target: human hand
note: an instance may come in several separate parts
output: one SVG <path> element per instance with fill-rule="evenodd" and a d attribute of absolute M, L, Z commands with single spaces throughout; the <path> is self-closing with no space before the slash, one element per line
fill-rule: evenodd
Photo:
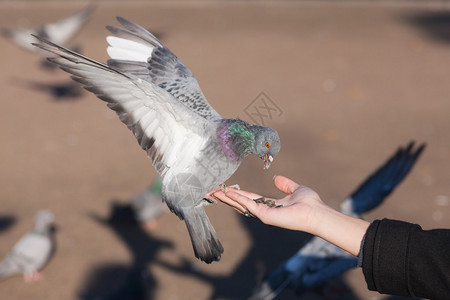
<path fill-rule="evenodd" d="M 307 187 L 298 184 L 286 177 L 280 176 L 274 178 L 274 185 L 281 191 L 287 195 L 283 198 L 279 199 L 272 199 L 264 197 L 266 201 L 271 200 L 275 202 L 275 207 L 270 207 L 262 203 L 258 203 L 253 200 L 263 197 L 260 195 L 242 190 L 227 188 L 225 194 L 221 191 L 216 192 L 214 196 L 223 202 L 231 206 L 241 213 L 254 216 L 260 219 L 263 223 L 294 230 L 299 230 L 314 233 L 315 226 L 313 217 L 316 208 L 324 205 L 319 196 L 315 191 Z"/>
<path fill-rule="evenodd" d="M 280 199 L 264 199 L 274 201 L 274 206 L 270 207 L 263 203 L 258 203 L 253 200 L 262 197 L 257 194 L 245 191 L 227 188 L 226 193 L 219 191 L 213 194 L 217 199 L 231 206 L 243 214 L 257 217 L 266 224 L 293 230 L 304 231 L 318 236 L 330 242 L 356 256 L 358 255 L 360 249 L 361 241 L 369 225 L 369 222 L 343 214 L 335 210 L 323 203 L 318 194 L 313 190 L 307 187 L 298 184 L 288 178 L 281 176 L 274 177 L 274 185 L 281 191 L 287 195 Z"/>

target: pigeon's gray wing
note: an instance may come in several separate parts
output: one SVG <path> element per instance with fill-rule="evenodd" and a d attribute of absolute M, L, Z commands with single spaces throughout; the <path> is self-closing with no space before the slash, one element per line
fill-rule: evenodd
<path fill-rule="evenodd" d="M 207 101 L 199 86 L 198 82 L 188 68 L 186 68 L 178 58 L 153 35 L 145 29 L 138 25 L 122 18 L 118 17 L 118 21 L 126 28 L 124 29 L 112 26 L 107 26 L 108 30 L 116 36 L 108 36 L 107 40 L 110 45 L 107 49 L 109 55 L 112 59 L 108 61 L 108 65 L 118 69 L 125 73 L 134 75 L 140 78 L 153 83 L 157 85 L 171 94 L 178 100 L 195 112 L 205 118 L 210 120 L 223 119 L 211 106 Z"/>
<path fill-rule="evenodd" d="M 43 30 L 47 36 L 43 36 L 43 37 L 57 44 L 64 45 L 71 39 L 74 37 L 74 36 L 88 20 L 95 8 L 93 4 L 87 6 L 84 10 L 56 22 L 43 25 Z"/>
<path fill-rule="evenodd" d="M 152 159 L 154 166 L 161 175 L 176 163 L 181 168 L 189 165 L 202 148 L 206 142 L 204 137 L 206 129 L 210 124 L 207 120 L 194 113 L 175 99 L 171 94 L 153 84 L 143 80 L 131 74 L 125 74 L 120 71 L 42 39 L 42 44 L 35 45 L 55 54 L 59 57 L 49 59 L 67 72 L 73 74 L 72 78 L 82 84 L 84 88 L 92 92 L 101 99 L 108 102 L 107 106 L 115 111 L 121 120 L 134 134 L 140 145 Z"/>

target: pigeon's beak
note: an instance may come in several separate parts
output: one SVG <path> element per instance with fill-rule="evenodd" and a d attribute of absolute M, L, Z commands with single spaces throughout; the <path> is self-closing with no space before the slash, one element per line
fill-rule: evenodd
<path fill-rule="evenodd" d="M 272 161 L 273 161 L 273 157 L 267 152 L 265 152 L 264 155 L 264 169 L 268 169 L 269 168 Z"/>

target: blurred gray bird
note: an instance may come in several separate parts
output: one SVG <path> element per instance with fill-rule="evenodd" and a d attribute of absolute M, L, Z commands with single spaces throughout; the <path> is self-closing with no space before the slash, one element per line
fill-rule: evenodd
<path fill-rule="evenodd" d="M 249 299 L 256 300 L 263 300 L 273 299 L 277 296 L 287 287 L 293 288 L 300 295 L 307 291 L 321 287 L 329 280 L 346 271 L 357 266 L 358 259 L 347 252 L 318 237 L 314 237 L 294 255 L 273 271 L 267 274 L 262 282 L 257 286 Z M 425 144 L 420 145 L 417 149 L 413 150 L 414 142 L 410 142 L 405 148 L 401 147 L 380 167 L 363 182 L 341 205 L 341 212 L 361 219 L 361 214 L 369 211 L 380 205 L 385 199 L 407 175 L 425 148 Z"/>
<path fill-rule="evenodd" d="M 253 125 L 238 119 L 224 119 L 210 106 L 202 92 L 195 77 L 167 47 L 147 30 L 130 21 L 117 17 L 124 28 L 106 26 L 113 35 L 106 38 L 110 46 L 107 50 L 112 59 L 105 65 L 43 39 L 41 44 L 36 46 L 60 56 L 48 59 L 57 64 L 64 70 L 72 74 L 72 78 L 106 102 L 108 107 L 116 111 L 120 119 L 133 133 L 141 146 L 152 160 L 154 166 L 163 179 L 162 186 L 162 197 L 171 211 L 186 223 L 196 257 L 208 263 L 220 260 L 223 248 L 202 206 L 215 202 L 211 193 L 219 188 L 237 169 L 244 158 L 249 154 L 257 154 L 264 162 L 264 168 L 267 169 L 280 149 L 280 142 L 278 134 L 274 129 Z"/>
<path fill-rule="evenodd" d="M 168 211 L 167 206 L 162 200 L 161 192 L 162 186 L 162 179 L 158 178 L 151 186 L 134 196 L 131 200 L 131 208 L 132 208 L 137 221 L 141 224 L 147 229 L 152 230 L 157 226 L 157 218 L 159 217 L 167 211 Z"/>
<path fill-rule="evenodd" d="M 62 45 L 66 45 L 79 31 L 88 20 L 94 9 L 94 5 L 91 4 L 81 11 L 77 13 L 53 23 L 41 24 L 33 28 L 16 28 L 0 27 L 0 33 L 4 36 L 23 49 L 34 52 L 38 51 L 42 53 L 38 48 L 32 46 L 32 43 L 38 42 L 32 35 L 38 36 Z"/>
<path fill-rule="evenodd" d="M 0 264 L 0 280 L 16 275 L 23 274 L 25 282 L 30 282 L 38 280 L 40 277 L 39 270 L 46 265 L 53 253 L 55 245 L 52 233 L 52 225 L 54 218 L 53 214 L 47 210 L 41 210 L 36 215 L 33 229 L 18 241 Z"/>

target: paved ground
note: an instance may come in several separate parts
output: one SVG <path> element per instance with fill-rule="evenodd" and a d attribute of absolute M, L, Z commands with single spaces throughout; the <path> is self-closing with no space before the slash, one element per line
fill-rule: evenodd
<path fill-rule="evenodd" d="M 262 106 L 261 91 L 269 98 L 278 112 L 261 120 L 280 131 L 282 150 L 269 171 L 263 171 L 261 160 L 250 157 L 228 182 L 268 195 L 279 195 L 270 183 L 274 174 L 283 174 L 316 189 L 326 201 L 335 207 L 371 172 L 399 146 L 414 140 L 428 143 L 426 151 L 408 178 L 383 206 L 365 217 L 369 220 L 386 217 L 420 223 L 425 228 L 450 227 L 449 176 L 450 166 L 449 111 L 450 13 L 437 3 L 431 5 L 325 4 L 318 5 L 292 2 L 257 4 L 210 2 L 162 4 L 100 2 L 92 20 L 73 42 L 81 45 L 85 54 L 101 61 L 106 61 L 105 24 L 115 24 L 115 15 L 124 16 L 159 34 L 164 41 L 195 74 L 210 102 L 224 117 L 238 116 L 249 121 L 256 106 Z M 82 296 L 103 295 L 123 283 L 132 261 L 137 258 L 148 266 L 148 287 L 154 299 L 242 299 L 249 295 L 258 277 L 295 252 L 305 240 L 305 234 L 268 228 L 253 220 L 245 219 L 223 204 L 208 208 L 208 212 L 226 250 L 220 263 L 209 265 L 201 264 L 194 259 L 185 226 L 172 214 L 163 215 L 159 230 L 149 235 L 136 229 L 110 226 L 101 221 L 108 216 L 112 200 L 126 203 L 127 199 L 147 186 L 156 176 L 151 164 L 130 133 L 104 105 L 93 96 L 85 92 L 79 97 L 55 97 L 39 86 L 70 83 L 67 74 L 60 71 L 48 72 L 40 67 L 40 57 L 17 48 L 4 39 L 0 39 L 1 134 L 0 161 L 1 232 L 0 256 L 4 255 L 14 243 L 31 225 L 34 214 L 41 208 L 49 208 L 55 213 L 58 226 L 56 256 L 43 271 L 45 280 L 27 286 L 19 276 L 0 283 L 0 295 L 9 295 L 7 299 L 76 299 Z M 0 2 L 0 25 L 25 25 L 54 20 L 83 8 L 83 3 L 49 4 Z M 353 270 L 342 278 L 359 299 L 375 299 L 382 296 L 367 291 L 360 270 Z M 279 299 L 291 299 L 294 294 L 287 292 Z"/>

